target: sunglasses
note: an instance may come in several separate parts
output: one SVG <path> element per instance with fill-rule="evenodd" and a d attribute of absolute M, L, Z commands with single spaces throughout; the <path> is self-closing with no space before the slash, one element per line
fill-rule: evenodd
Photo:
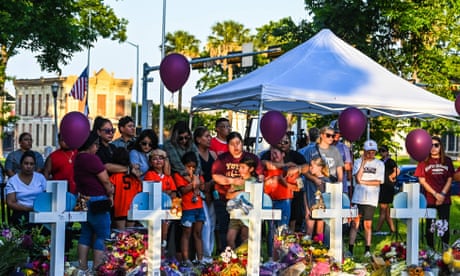
<path fill-rule="evenodd" d="M 381 153 L 388 152 L 386 150 L 382 149 L 380 149 L 379 152 Z"/>
<path fill-rule="evenodd" d="M 152 147 L 152 143 L 145 142 L 141 142 L 139 143 L 143 146 L 147 146 Z"/>
<path fill-rule="evenodd" d="M 439 148 L 440 147 L 440 143 L 434 143 L 433 142 L 432 147 Z"/>
<path fill-rule="evenodd" d="M 289 141 L 281 141 L 277 144 L 284 145 L 290 144 L 289 143 Z"/>
<path fill-rule="evenodd" d="M 325 133 L 325 135 L 327 138 L 331 138 L 334 137 L 334 134 L 329 133 Z"/>
<path fill-rule="evenodd" d="M 186 135 L 188 136 L 178 136 L 178 141 L 181 141 L 190 139 L 190 136 Z"/>
<path fill-rule="evenodd" d="M 115 133 L 116 130 L 113 128 L 104 128 L 106 129 L 102 129 L 100 130 L 107 134 Z"/>
<path fill-rule="evenodd" d="M 223 126 L 218 126 L 218 128 L 232 129 L 232 127 L 231 126 L 221 125 Z"/>

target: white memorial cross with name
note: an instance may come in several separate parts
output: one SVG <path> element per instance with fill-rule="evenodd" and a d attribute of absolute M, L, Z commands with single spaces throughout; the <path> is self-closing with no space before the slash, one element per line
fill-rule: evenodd
<path fill-rule="evenodd" d="M 235 209 L 230 212 L 230 217 L 233 219 L 249 219 L 249 226 L 247 268 L 247 275 L 253 275 L 258 276 L 260 268 L 261 233 L 263 220 L 281 220 L 281 210 L 275 209 L 263 209 L 263 187 L 263 183 L 257 182 L 246 182 L 245 187 L 245 192 L 249 193 L 250 201 L 253 207 L 246 216 L 241 209 Z M 264 202 L 266 205 L 269 202 Z M 269 199 L 268 195 L 266 198 Z"/>
<path fill-rule="evenodd" d="M 46 193 L 39 194 L 34 202 L 34 212 L 30 212 L 29 217 L 30 223 L 44 223 L 51 224 L 51 242 L 50 275 L 64 275 L 64 265 L 65 235 L 66 223 L 71 222 L 77 222 L 86 221 L 87 217 L 86 211 L 72 211 L 76 202 L 75 196 L 67 192 L 67 181 L 47 181 Z"/>
<path fill-rule="evenodd" d="M 358 216 L 358 212 L 356 208 L 352 208 L 351 209 L 349 205 L 348 208 L 344 208 L 342 203 L 343 195 L 343 183 L 326 183 L 326 194 L 323 194 L 324 197 L 328 193 L 330 193 L 330 208 L 327 208 L 329 204 L 326 204 L 326 209 L 316 209 L 312 210 L 312 217 L 319 219 L 328 219 L 330 227 L 330 253 L 338 263 L 342 263 L 343 255 L 342 256 L 343 248 L 343 235 L 342 237 L 343 218 L 347 218 L 354 217 Z"/>
<path fill-rule="evenodd" d="M 390 208 L 390 217 L 398 219 L 407 219 L 407 242 L 406 261 L 407 265 L 418 265 L 419 243 L 419 220 L 422 218 L 436 218 L 436 209 L 432 208 L 426 208 L 426 199 L 420 192 L 420 183 L 403 183 L 403 192 L 396 195 L 393 202 L 394 208 Z"/>
<path fill-rule="evenodd" d="M 148 261 L 148 274 L 157 276 L 161 275 L 160 266 L 161 268 L 161 228 L 163 220 L 178 220 L 181 218 L 171 214 L 169 209 L 162 209 L 162 203 L 163 195 L 161 182 L 157 182 L 143 181 L 143 192 L 136 195 L 132 202 L 130 210 L 128 212 L 128 220 L 148 221 L 148 249 L 147 253 Z"/>

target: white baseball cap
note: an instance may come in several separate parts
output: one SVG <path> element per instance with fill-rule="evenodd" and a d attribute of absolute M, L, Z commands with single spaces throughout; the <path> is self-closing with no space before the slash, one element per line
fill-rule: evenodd
<path fill-rule="evenodd" d="M 364 145 L 364 149 L 365 151 L 369 151 L 373 150 L 377 151 L 378 149 L 377 143 L 373 140 L 368 140 L 366 141 L 365 141 Z"/>

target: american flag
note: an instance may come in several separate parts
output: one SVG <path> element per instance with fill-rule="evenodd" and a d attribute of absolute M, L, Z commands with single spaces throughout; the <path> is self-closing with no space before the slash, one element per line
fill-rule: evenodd
<path fill-rule="evenodd" d="M 79 100 L 83 100 L 88 87 L 88 67 L 86 67 L 81 74 L 74 84 L 70 92 L 70 95 L 74 98 Z"/>

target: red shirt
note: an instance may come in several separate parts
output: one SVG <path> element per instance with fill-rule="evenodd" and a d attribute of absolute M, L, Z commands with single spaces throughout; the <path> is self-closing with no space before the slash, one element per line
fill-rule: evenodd
<path fill-rule="evenodd" d="M 227 152 L 218 156 L 218 157 L 214 162 L 212 168 L 212 174 L 218 174 L 223 175 L 227 177 L 240 177 L 239 170 L 239 164 L 242 159 L 246 157 L 249 157 L 256 161 L 256 168 L 255 172 L 258 176 L 263 174 L 263 167 L 258 157 L 251 153 L 247 152 L 243 152 L 240 158 L 235 158 L 228 152 Z M 230 189 L 231 185 L 221 185 L 218 183 L 216 183 L 215 188 L 219 193 L 220 195 L 225 197 L 226 193 Z"/>
<path fill-rule="evenodd" d="M 214 136 L 211 140 L 210 146 L 209 150 L 213 151 L 218 155 L 219 155 L 225 152 L 228 152 L 228 146 L 226 142 L 223 142 L 215 137 Z"/>
<path fill-rule="evenodd" d="M 446 156 L 444 164 L 440 164 L 440 160 L 437 158 L 431 158 L 426 161 L 420 162 L 417 166 L 414 176 L 420 177 L 424 177 L 426 181 L 437 193 L 441 193 L 444 186 L 445 186 L 446 182 L 449 177 L 453 177 L 454 171 L 452 160 Z M 422 190 L 424 195 L 425 195 L 428 205 L 435 205 L 436 200 L 432 194 L 426 192 L 423 188 Z M 451 204 L 450 193 L 450 189 L 446 194 L 443 204 Z"/>
<path fill-rule="evenodd" d="M 203 207 L 202 199 L 200 195 L 196 195 L 197 200 L 194 204 L 192 201 L 193 195 L 194 197 L 194 193 L 193 191 L 189 191 L 189 192 L 181 194 L 182 202 L 182 208 L 183 210 L 187 210 L 198 209 Z M 174 178 L 177 188 L 179 189 L 186 186 L 190 184 L 185 178 L 178 173 L 174 173 Z M 199 181 L 204 182 L 204 180 L 201 176 Z"/>
<path fill-rule="evenodd" d="M 77 155 L 77 150 L 66 150 L 58 149 L 50 154 L 48 158 L 50 159 L 52 169 L 51 170 L 52 180 L 66 180 L 68 183 L 68 191 L 73 194 L 77 194 L 76 184 L 74 180 L 74 165 L 75 159 Z"/>

